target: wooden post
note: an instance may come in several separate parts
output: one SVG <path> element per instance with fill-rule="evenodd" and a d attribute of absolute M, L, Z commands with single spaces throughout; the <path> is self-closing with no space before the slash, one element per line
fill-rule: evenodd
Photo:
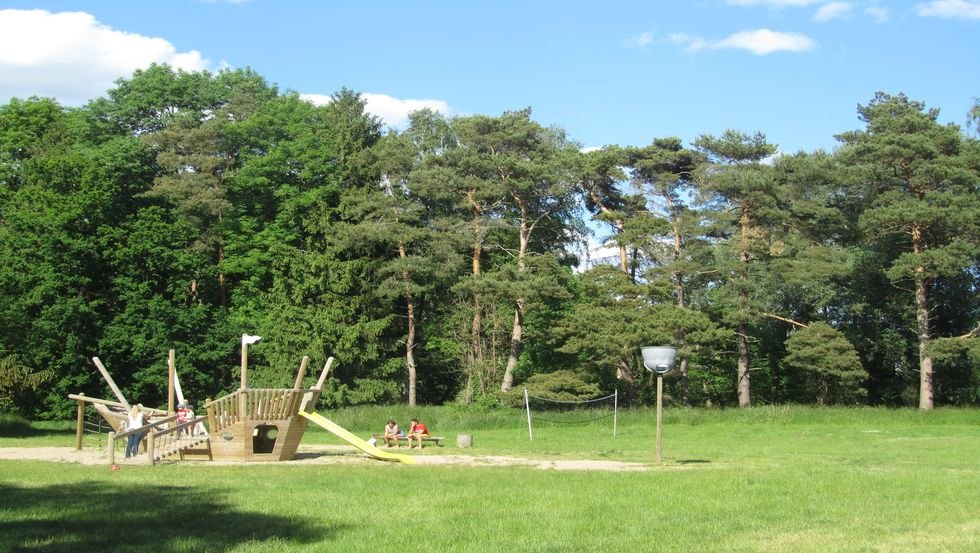
<path fill-rule="evenodd" d="M 170 349 L 168 355 L 168 415 L 173 415 L 175 412 L 175 376 L 176 372 L 175 365 L 175 350 Z"/>
<path fill-rule="evenodd" d="M 658 373 L 657 378 L 657 392 L 656 415 L 656 460 L 657 464 L 661 464 L 662 434 L 662 391 L 663 387 L 662 382 L 662 374 Z"/>
<path fill-rule="evenodd" d="M 155 442 L 154 433 L 150 429 L 147 433 L 147 452 L 149 463 L 151 465 L 155 464 L 154 456 L 155 448 Z"/>
<path fill-rule="evenodd" d="M 209 428 L 209 433 L 212 434 L 217 431 L 217 420 L 214 405 L 210 402 L 212 402 L 211 398 L 207 398 L 205 403 L 207 406 L 207 413 Z"/>
<path fill-rule="evenodd" d="M 241 353 L 240 368 L 241 372 L 240 377 L 240 389 L 245 390 L 247 386 L 247 355 L 248 345 L 243 339 L 241 346 Z"/>
<path fill-rule="evenodd" d="M 322 390 L 322 388 L 326 379 L 330 369 L 334 361 L 334 357 L 329 357 L 318 379 L 316 386 L 316 390 Z"/>
<path fill-rule="evenodd" d="M 329 357 L 324 366 L 314 388 L 317 392 L 321 391 L 327 377 L 330 369 L 334 361 L 334 357 Z M 315 392 L 308 392 L 303 395 L 303 398 L 299 408 L 300 411 L 306 411 L 314 408 L 315 404 L 315 399 L 319 399 L 319 395 Z M 316 396 L 314 400 L 314 393 Z"/>
<path fill-rule="evenodd" d="M 285 415 L 290 417 L 295 416 L 297 412 L 305 407 L 305 403 L 299 393 L 302 388 L 302 382 L 304 377 L 310 360 L 308 356 L 303 356 L 300 367 L 294 384 L 293 391 L 290 395 L 288 404 Z"/>
<path fill-rule="evenodd" d="M 115 464 L 115 442 L 114 444 L 116 434 L 114 431 L 110 431 L 108 435 L 108 457 L 110 466 Z"/>
<path fill-rule="evenodd" d="M 84 418 L 85 402 L 82 400 L 77 400 L 76 439 L 76 450 L 81 450 L 83 445 L 84 423 Z M 78 394 L 83 396 L 85 394 Z"/>
<path fill-rule="evenodd" d="M 116 385 L 106 369 L 101 362 L 98 357 L 93 357 L 92 360 L 99 370 L 107 383 L 121 404 L 122 403 L 125 407 L 128 413 L 132 408 Z"/>
<path fill-rule="evenodd" d="M 308 356 L 303 356 L 300 367 L 294 385 L 294 390 L 300 390 L 302 386 L 302 382 L 304 378 L 310 359 Z"/>

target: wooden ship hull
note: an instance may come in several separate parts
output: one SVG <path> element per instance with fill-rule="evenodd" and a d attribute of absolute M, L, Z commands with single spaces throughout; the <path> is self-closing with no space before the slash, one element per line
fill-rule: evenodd
<path fill-rule="evenodd" d="M 309 421 L 298 414 L 303 406 L 313 404 L 319 396 L 319 389 L 249 389 L 238 391 L 205 404 L 211 437 L 211 450 L 214 460 L 233 461 L 284 461 L 294 458 Z"/>

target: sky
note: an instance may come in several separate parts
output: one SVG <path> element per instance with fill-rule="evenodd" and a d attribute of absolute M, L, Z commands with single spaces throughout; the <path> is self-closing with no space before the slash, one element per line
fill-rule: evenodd
<path fill-rule="evenodd" d="M 763 133 L 784 152 L 834 150 L 838 133 L 863 128 L 856 111 L 879 91 L 905 95 L 940 111 L 940 122 L 967 125 L 967 114 L 980 92 L 980 0 L 841 1 L 797 0 L 586 1 L 582 0 L 417 1 L 215 0 L 0 0 L 0 103 L 31 96 L 54 97 L 67 106 L 78 106 L 105 93 L 115 81 L 153 63 L 165 63 L 188 71 L 251 67 L 282 91 L 294 91 L 318 103 L 344 86 L 362 94 L 370 110 L 394 128 L 403 128 L 409 111 L 426 106 L 449 115 L 497 114 L 530 106 L 535 121 L 561 127 L 586 149 L 610 144 L 643 146 L 657 137 L 677 136 L 689 144 L 701 134 L 719 135 L 727 129 Z"/>

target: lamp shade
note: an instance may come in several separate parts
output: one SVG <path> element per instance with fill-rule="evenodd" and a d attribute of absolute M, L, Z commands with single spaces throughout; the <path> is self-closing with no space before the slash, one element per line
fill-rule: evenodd
<path fill-rule="evenodd" d="M 662 347 L 643 347 L 641 350 L 644 365 L 647 370 L 659 373 L 665 373 L 672 367 L 675 361 L 677 352 L 676 348 Z"/>

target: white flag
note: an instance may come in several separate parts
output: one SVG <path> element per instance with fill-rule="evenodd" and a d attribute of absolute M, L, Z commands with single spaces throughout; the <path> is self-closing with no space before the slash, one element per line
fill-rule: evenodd
<path fill-rule="evenodd" d="M 242 346 L 253 344 L 261 340 L 261 337 L 253 335 L 243 334 L 242 337 Z"/>

